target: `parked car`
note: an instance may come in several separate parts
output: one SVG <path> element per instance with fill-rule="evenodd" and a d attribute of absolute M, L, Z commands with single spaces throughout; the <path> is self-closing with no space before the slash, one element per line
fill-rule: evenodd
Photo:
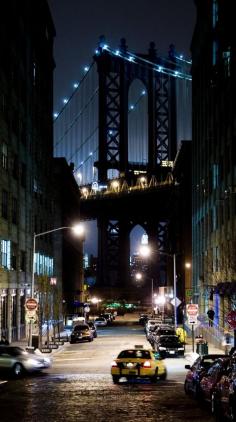
<path fill-rule="evenodd" d="M 183 343 L 181 343 L 177 335 L 161 335 L 154 345 L 154 349 L 160 353 L 160 354 L 163 358 L 168 357 L 175 357 L 179 356 L 184 355 L 184 347 Z"/>
<path fill-rule="evenodd" d="M 216 360 L 222 357 L 223 359 L 226 355 L 216 354 L 206 354 L 208 355 L 203 355 L 198 357 L 192 365 L 185 365 L 185 368 L 189 370 L 188 371 L 186 375 L 184 386 L 184 389 L 186 394 L 191 394 L 196 398 L 198 397 L 199 393 L 199 385 L 202 378 Z"/>
<path fill-rule="evenodd" d="M 145 349 L 141 346 L 136 346 L 133 348 L 124 350 L 120 352 L 116 359 L 112 362 L 111 371 L 112 378 L 114 383 L 118 383 L 120 378 L 125 377 L 129 380 L 135 378 L 149 378 L 152 382 L 156 382 L 158 378 L 162 379 L 162 380 L 166 379 L 167 371 L 164 363 L 159 354 L 155 354 L 152 350 Z"/>
<path fill-rule="evenodd" d="M 147 323 L 149 317 L 148 314 L 140 314 L 139 320 L 139 324 L 144 325 Z"/>
<path fill-rule="evenodd" d="M 88 323 L 88 327 L 89 326 L 94 338 L 98 337 L 97 336 L 97 332 L 96 327 L 94 323 L 95 322 L 89 321 Z"/>
<path fill-rule="evenodd" d="M 228 365 L 229 359 L 229 357 L 223 357 L 225 358 L 220 358 L 215 361 L 209 369 L 203 376 L 200 382 L 199 387 L 199 397 L 204 400 L 210 402 L 212 402 L 212 398 L 213 394 L 215 391 L 216 385 L 222 376 L 222 375 L 226 374 L 226 370 Z"/>
<path fill-rule="evenodd" d="M 93 334 L 88 325 L 89 324 L 79 324 L 75 326 L 74 327 L 70 336 L 70 342 L 71 344 L 75 343 L 79 341 L 84 341 L 86 340 L 90 342 L 93 341 Z"/>
<path fill-rule="evenodd" d="M 26 350 L 20 347 L 6 346 L 0 345 L 0 371 L 8 372 L 10 374 L 16 377 L 21 377 L 25 373 L 31 373 L 40 371 L 47 368 L 50 368 L 52 363 L 51 359 L 40 354 L 32 353 L 27 352 Z"/>
<path fill-rule="evenodd" d="M 100 317 L 105 318 L 107 320 L 107 324 L 111 324 L 113 322 L 113 318 L 111 313 L 104 313 L 100 315 Z"/>
<path fill-rule="evenodd" d="M 157 325 L 151 330 L 150 331 L 147 336 L 148 341 L 150 342 L 153 347 L 154 347 L 155 342 L 163 335 L 176 335 L 176 332 L 173 326 L 167 325 Z"/>
<path fill-rule="evenodd" d="M 107 326 L 107 320 L 103 317 L 97 317 L 94 322 L 95 326 Z"/>
<path fill-rule="evenodd" d="M 211 405 L 212 413 L 216 415 L 216 420 L 221 421 L 226 419 L 232 421 L 236 422 L 236 354 L 234 354 L 228 361 L 225 371 L 219 380 L 216 384 L 213 392 L 211 398 Z"/>

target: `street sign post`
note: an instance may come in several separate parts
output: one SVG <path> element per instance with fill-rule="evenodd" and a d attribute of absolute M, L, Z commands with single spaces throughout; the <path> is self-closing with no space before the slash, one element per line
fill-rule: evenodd
<path fill-rule="evenodd" d="M 186 307 L 186 312 L 188 320 L 188 323 L 191 324 L 192 330 L 192 350 L 194 353 L 194 328 L 196 323 L 197 325 L 198 319 L 197 321 L 198 315 L 198 304 L 187 304 Z"/>

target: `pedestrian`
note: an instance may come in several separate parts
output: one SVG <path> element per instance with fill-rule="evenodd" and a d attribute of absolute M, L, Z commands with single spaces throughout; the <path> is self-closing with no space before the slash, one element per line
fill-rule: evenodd
<path fill-rule="evenodd" d="M 208 317 L 209 327 L 212 327 L 213 325 L 214 317 L 215 313 L 213 309 L 211 308 L 210 308 L 207 313 Z"/>
<path fill-rule="evenodd" d="M 225 349 L 225 354 L 228 355 L 231 349 L 231 337 L 229 332 L 227 331 L 229 330 L 225 330 L 224 335 L 222 346 L 223 345 Z"/>
<path fill-rule="evenodd" d="M 3 334 L 0 341 L 0 345 L 9 345 L 9 342 Z"/>

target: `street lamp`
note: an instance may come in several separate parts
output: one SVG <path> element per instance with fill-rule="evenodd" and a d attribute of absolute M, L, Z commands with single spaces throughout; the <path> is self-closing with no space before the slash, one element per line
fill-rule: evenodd
<path fill-rule="evenodd" d="M 84 227 L 80 224 L 76 224 L 76 225 L 69 227 L 71 226 L 65 226 L 39 233 L 34 233 L 33 238 L 33 246 L 32 267 L 32 272 L 31 293 L 31 298 L 34 298 L 35 285 L 34 268 L 35 261 L 34 261 L 36 245 L 36 238 L 46 235 L 50 233 L 66 229 L 70 229 L 75 235 L 79 236 L 83 235 L 84 231 Z M 33 322 L 31 319 L 30 323 L 29 338 L 29 346 L 31 349 L 32 345 L 32 326 Z"/>
<path fill-rule="evenodd" d="M 173 297 L 174 303 L 174 324 L 175 330 L 177 327 L 177 305 L 176 286 L 176 254 L 169 254 L 169 253 L 158 250 L 155 251 L 159 253 L 158 254 L 170 257 L 173 259 L 173 291 L 174 299 Z M 140 252 L 142 256 L 146 257 L 150 256 L 151 252 L 151 248 L 147 245 L 143 245 L 140 249 Z"/>

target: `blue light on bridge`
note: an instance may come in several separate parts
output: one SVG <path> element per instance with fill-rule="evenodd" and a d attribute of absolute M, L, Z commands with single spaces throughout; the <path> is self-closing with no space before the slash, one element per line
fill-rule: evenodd
<path fill-rule="evenodd" d="M 105 43 L 102 47 L 102 49 L 107 50 L 108 49 L 108 45 L 106 44 Z"/>
<path fill-rule="evenodd" d="M 97 48 L 95 51 L 96 56 L 97 55 L 99 55 L 99 50 Z"/>
<path fill-rule="evenodd" d="M 135 61 L 134 60 L 134 57 L 130 56 L 129 56 L 128 60 L 131 62 Z"/>
<path fill-rule="evenodd" d="M 133 110 L 134 109 L 134 105 L 130 105 L 130 110 Z"/>
<path fill-rule="evenodd" d="M 64 104 L 67 104 L 68 102 L 68 98 L 64 98 L 63 101 Z"/>
<path fill-rule="evenodd" d="M 116 56 L 120 55 L 120 51 L 118 50 L 116 50 L 115 53 L 115 55 L 118 55 Z"/>
<path fill-rule="evenodd" d="M 144 95 L 146 94 L 146 91 L 144 89 L 141 94 Z"/>
<path fill-rule="evenodd" d="M 88 66 L 85 66 L 84 69 L 85 72 L 88 72 L 89 68 Z"/>
<path fill-rule="evenodd" d="M 54 112 L 53 115 L 54 118 L 57 118 L 59 114 L 60 113 Z"/>
<path fill-rule="evenodd" d="M 75 89 L 78 88 L 79 84 L 80 83 L 76 82 L 73 84 L 73 86 Z"/>
<path fill-rule="evenodd" d="M 113 133 L 113 131 L 111 130 L 109 130 L 109 135 L 112 135 Z"/>

